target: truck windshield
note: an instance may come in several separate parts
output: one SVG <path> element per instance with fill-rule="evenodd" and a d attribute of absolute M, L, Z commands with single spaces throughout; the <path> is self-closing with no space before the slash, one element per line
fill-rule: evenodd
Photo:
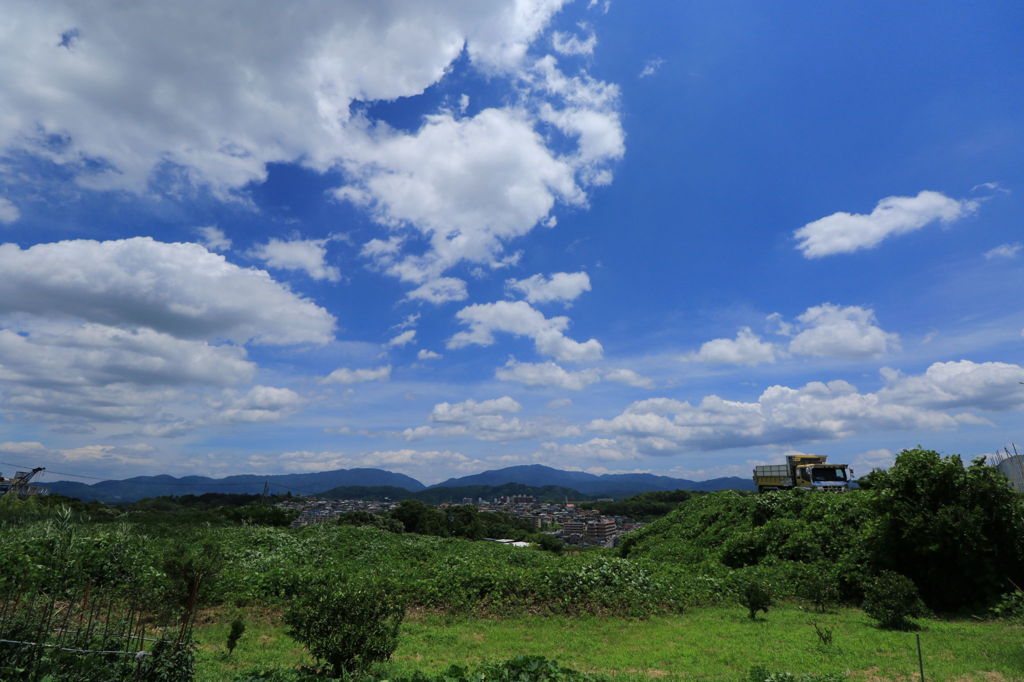
<path fill-rule="evenodd" d="M 846 469 L 837 467 L 814 467 L 812 476 L 814 481 L 847 481 Z"/>

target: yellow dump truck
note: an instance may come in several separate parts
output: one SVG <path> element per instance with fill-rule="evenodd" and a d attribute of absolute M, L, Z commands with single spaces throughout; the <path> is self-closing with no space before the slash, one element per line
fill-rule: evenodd
<path fill-rule="evenodd" d="M 797 488 L 801 488 L 834 492 L 847 492 L 854 473 L 846 464 L 828 464 L 826 455 L 788 455 L 786 465 L 764 465 L 756 466 L 753 473 L 754 482 L 758 492 Z"/>

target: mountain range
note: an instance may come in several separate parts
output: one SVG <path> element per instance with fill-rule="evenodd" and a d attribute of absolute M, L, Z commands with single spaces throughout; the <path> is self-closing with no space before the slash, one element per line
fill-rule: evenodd
<path fill-rule="evenodd" d="M 289 492 L 299 495 L 314 495 L 326 490 L 342 486 L 389 486 L 414 492 L 426 488 L 422 483 L 406 475 L 373 468 L 357 468 L 298 474 L 270 475 L 236 475 L 223 478 L 211 478 L 203 476 L 189 476 L 178 478 L 168 475 L 143 476 L 120 480 L 109 480 L 91 484 L 70 481 L 42 482 L 37 484 L 51 492 L 86 501 L 129 502 L 148 497 L 194 495 L 214 492 L 256 494 L 263 492 L 265 484 L 270 494 L 282 494 Z"/>
<path fill-rule="evenodd" d="M 444 488 L 471 488 L 480 489 L 515 484 L 539 488 L 552 486 L 578 492 L 588 497 L 597 496 L 620 498 L 643 492 L 681 489 L 706 491 L 728 489 L 752 490 L 752 480 L 734 477 L 697 481 L 650 474 L 608 474 L 598 475 L 575 471 L 564 471 L 541 465 L 525 465 L 486 471 L 468 476 L 450 479 L 429 487 L 406 475 L 373 468 L 347 469 L 301 474 L 267 475 L 238 475 L 219 478 L 192 476 L 178 478 L 168 475 L 146 476 L 88 484 L 70 481 L 45 482 L 39 484 L 51 492 L 86 501 L 127 502 L 150 497 L 211 493 L 261 493 L 265 486 L 273 494 L 317 495 L 338 488 L 355 488 L 386 487 L 400 494 L 402 490 L 412 493 L 437 489 L 430 497 L 446 497 Z"/>

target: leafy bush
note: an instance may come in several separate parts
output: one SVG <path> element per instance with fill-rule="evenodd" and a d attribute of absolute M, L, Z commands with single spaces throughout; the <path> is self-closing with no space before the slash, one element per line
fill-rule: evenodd
<path fill-rule="evenodd" d="M 917 588 L 909 578 L 891 571 L 884 571 L 866 584 L 864 601 L 862 607 L 866 614 L 877 620 L 881 628 L 903 630 L 912 629 L 915 625 L 908 619 L 924 615 L 924 606 L 918 594 Z"/>
<path fill-rule="evenodd" d="M 797 579 L 798 595 L 808 601 L 820 612 L 839 601 L 841 594 L 839 577 L 834 567 L 823 562 L 803 566 Z"/>
<path fill-rule="evenodd" d="M 990 609 L 989 613 L 996 618 L 1001 618 L 1013 620 L 1024 620 L 1024 591 L 1020 590 L 1016 590 L 1006 594 Z"/>
<path fill-rule="evenodd" d="M 741 605 L 748 609 L 749 619 L 754 620 L 758 611 L 763 611 L 766 615 L 773 602 L 770 594 L 764 586 L 758 582 L 750 581 L 745 584 L 741 589 L 739 597 L 739 601 Z"/>
<path fill-rule="evenodd" d="M 900 572 L 911 579 L 930 608 L 942 611 L 987 608 L 1005 591 L 1008 578 L 1018 584 L 1024 584 L 1024 498 L 1014 493 L 1005 476 L 978 457 L 966 468 L 958 455 L 944 457 L 934 451 L 917 448 L 901 451 L 891 469 L 871 474 L 870 506 L 874 520 L 870 537 L 865 538 L 873 568 Z"/>
<path fill-rule="evenodd" d="M 371 664 L 388 660 L 398 645 L 398 631 L 405 614 L 405 606 L 395 595 L 393 590 L 371 583 L 332 585 L 325 581 L 307 584 L 285 613 L 285 622 L 290 627 L 289 635 L 305 646 L 314 657 L 330 666 L 335 677 L 366 670 Z"/>

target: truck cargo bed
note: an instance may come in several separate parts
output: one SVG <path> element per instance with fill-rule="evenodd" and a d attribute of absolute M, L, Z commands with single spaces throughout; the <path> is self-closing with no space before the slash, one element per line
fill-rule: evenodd
<path fill-rule="evenodd" d="M 761 465 L 754 468 L 754 476 L 755 484 L 759 487 L 788 487 L 794 484 L 788 465 Z"/>

